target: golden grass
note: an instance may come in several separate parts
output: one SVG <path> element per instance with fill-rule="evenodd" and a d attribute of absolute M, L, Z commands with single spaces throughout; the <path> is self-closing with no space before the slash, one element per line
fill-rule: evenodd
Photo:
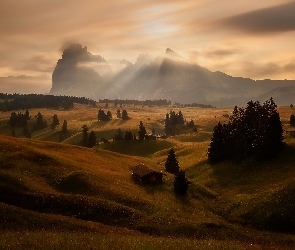
<path fill-rule="evenodd" d="M 208 164 L 206 154 L 214 125 L 219 121 L 225 122 L 229 119 L 222 116 L 231 113 L 232 109 L 212 109 L 186 108 L 180 109 L 187 120 L 194 119 L 198 132 L 186 131 L 168 139 L 144 141 L 117 142 L 90 149 L 68 144 L 78 144 L 81 139 L 80 128 L 85 124 L 100 137 L 111 138 L 118 128 L 137 132 L 139 121 L 143 121 L 149 132 L 154 127 L 159 134 L 163 131 L 165 114 L 171 110 L 166 107 L 126 107 L 131 119 L 126 121 L 115 119 L 109 122 L 100 122 L 96 120 L 98 108 L 91 108 L 76 104 L 74 110 L 66 111 L 44 109 L 40 110 L 30 110 L 31 115 L 40 111 L 49 122 L 51 116 L 56 113 L 61 122 L 66 119 L 72 136 L 60 143 L 54 143 L 58 138 L 58 127 L 55 131 L 45 130 L 34 133 L 31 140 L 0 136 L 0 187 L 12 191 L 17 195 L 24 195 L 29 199 L 35 199 L 46 204 L 55 204 L 57 208 L 63 203 L 74 210 L 67 215 L 65 209 L 44 210 L 46 215 L 41 215 L 41 206 L 35 210 L 6 196 L 6 203 L 30 221 L 41 224 L 36 218 L 41 216 L 48 239 L 41 239 L 41 245 L 56 241 L 58 248 L 65 246 L 75 249 L 86 247 L 87 242 L 92 246 L 96 245 L 107 248 L 111 246 L 112 239 L 119 238 L 121 231 L 110 235 L 108 240 L 97 228 L 100 222 L 114 226 L 118 225 L 149 234 L 178 237 L 173 239 L 159 237 L 155 238 L 141 234 L 133 236 L 131 231 L 123 232 L 126 240 L 118 243 L 121 249 L 141 247 L 147 249 L 185 246 L 189 248 L 198 246 L 202 249 L 239 249 L 258 248 L 276 249 L 293 248 L 295 240 L 293 236 L 266 231 L 256 231 L 255 227 L 264 230 L 272 215 L 286 211 L 280 204 L 295 211 L 293 202 L 283 203 L 293 196 L 295 169 L 293 165 L 293 157 L 295 150 L 295 139 L 286 135 L 288 147 L 276 158 L 269 161 L 261 162 L 248 160 L 239 165 L 229 162 L 213 165 Z M 164 179 L 164 184 L 159 186 L 141 186 L 132 181 L 130 168 L 142 162 L 160 171 L 163 170 L 169 147 L 174 148 L 181 168 L 186 171 L 186 175 L 191 182 L 187 197 L 176 197 L 173 192 L 173 175 L 168 174 Z M 41 246 L 36 241 L 43 237 L 41 232 L 29 232 L 30 238 L 12 242 L 23 246 L 33 245 Z M 88 233 L 76 233 L 77 240 L 68 241 L 73 236 L 57 222 L 59 217 L 53 216 L 62 216 L 68 229 L 84 230 Z M 288 120 L 294 109 L 280 106 L 279 110 L 284 126 L 288 128 Z M 5 124 L 11 114 L 2 113 L 0 132 L 9 135 L 9 129 Z M 89 240 L 95 236 L 88 232 L 89 227 L 84 225 L 85 220 L 92 220 L 92 228 L 98 232 L 97 239 Z M 96 207 L 106 210 L 106 218 L 96 215 Z M 59 232 L 51 232 L 55 228 L 50 227 L 51 216 Z M 3 238 L 16 237 L 17 232 L 3 234 Z M 110 106 L 111 111 L 114 117 L 117 109 Z M 9 214 L 12 220 L 16 215 Z M 121 216 L 124 210 L 127 216 Z M 3 245 L 7 245 L 9 241 L 4 241 Z M 55 240 L 52 233 L 57 233 Z M 53 142 L 43 142 L 48 139 Z M 289 218 L 293 213 L 289 212 Z M 84 211 L 88 213 L 79 214 Z"/>

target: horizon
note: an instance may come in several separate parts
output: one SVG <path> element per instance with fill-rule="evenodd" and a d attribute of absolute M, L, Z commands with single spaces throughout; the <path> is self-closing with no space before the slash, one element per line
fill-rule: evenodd
<path fill-rule="evenodd" d="M 116 0 L 100 3 L 92 0 L 82 5 L 78 0 L 70 1 L 45 1 L 41 3 L 31 0 L 25 2 L 18 0 L 13 2 L 4 0 L 1 9 L 1 16 L 2 38 L 0 42 L 0 78 L 27 76 L 33 77 L 35 81 L 21 83 L 9 83 L 1 82 L 2 92 L 17 92 L 17 90 L 44 93 L 49 92 L 52 84 L 51 77 L 57 62 L 62 56 L 62 51 L 73 43 L 79 43 L 87 48 L 91 54 L 103 56 L 114 71 L 120 61 L 124 59 L 134 64 L 139 55 L 148 53 L 154 58 L 164 53 L 166 48 L 170 48 L 183 57 L 186 62 L 193 64 L 197 64 L 214 72 L 219 71 L 235 77 L 250 78 L 254 80 L 267 79 L 278 80 L 295 79 L 295 56 L 291 53 L 295 36 L 295 1 L 285 0 L 263 0 L 258 2 L 251 0 L 246 3 L 238 3 L 234 1 L 219 1 L 215 3 L 210 0 L 204 0 L 195 2 L 189 1 L 128 1 L 123 3 Z"/>

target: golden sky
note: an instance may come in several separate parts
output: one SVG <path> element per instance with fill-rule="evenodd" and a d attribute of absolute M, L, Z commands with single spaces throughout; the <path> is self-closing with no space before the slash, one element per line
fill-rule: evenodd
<path fill-rule="evenodd" d="M 295 1 L 285 0 L 249 0 L 245 1 L 227 0 L 109 0 L 41 0 L 1 0 L 0 13 L 0 77 L 24 75 L 38 77 L 39 84 L 44 86 L 44 91 L 49 91 L 51 86 L 51 75 L 58 59 L 61 58 L 62 50 L 72 43 L 78 43 L 88 47 L 89 52 L 102 56 L 115 68 L 115 63 L 123 59 L 134 63 L 139 54 L 148 53 L 155 57 L 165 52 L 166 48 L 171 48 L 190 62 L 196 63 L 207 68 L 212 71 L 221 71 L 234 76 L 249 77 L 255 79 L 295 79 Z"/>

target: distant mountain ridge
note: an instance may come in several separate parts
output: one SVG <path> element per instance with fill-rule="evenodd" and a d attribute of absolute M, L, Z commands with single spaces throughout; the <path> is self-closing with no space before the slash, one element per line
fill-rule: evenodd
<path fill-rule="evenodd" d="M 98 100 L 107 98 L 112 99 L 131 99 L 144 100 L 167 99 L 173 102 L 188 103 L 201 103 L 222 106 L 245 105 L 246 102 L 251 99 L 263 102 L 272 95 L 275 101 L 279 105 L 289 105 L 295 101 L 295 80 L 253 80 L 249 78 L 237 77 L 233 77 L 221 72 L 213 72 L 196 64 L 190 64 L 185 62 L 183 58 L 171 49 L 167 48 L 166 53 L 155 58 L 148 54 L 142 54 L 138 56 L 137 61 L 133 64 L 125 59 L 121 60 L 121 67 L 115 74 L 108 63 L 103 57 L 94 55 L 88 52 L 86 47 L 83 48 L 81 44 L 72 44 L 69 48 L 64 50 L 61 60 L 59 59 L 52 75 L 52 88 L 49 94 L 82 96 Z"/>

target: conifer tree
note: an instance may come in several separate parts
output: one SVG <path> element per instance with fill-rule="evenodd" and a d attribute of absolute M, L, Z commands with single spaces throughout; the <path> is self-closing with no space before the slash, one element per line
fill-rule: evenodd
<path fill-rule="evenodd" d="M 90 132 L 87 144 L 87 146 L 91 148 L 95 146 L 97 142 L 96 139 L 96 137 L 95 132 L 91 130 L 91 132 Z"/>
<path fill-rule="evenodd" d="M 165 170 L 170 173 L 175 174 L 177 174 L 179 171 L 179 164 L 177 160 L 175 154 L 175 152 L 172 147 L 169 151 L 165 164 Z"/>
<path fill-rule="evenodd" d="M 67 126 L 67 122 L 65 119 L 62 126 L 62 132 L 61 130 L 62 134 L 63 134 L 67 133 L 68 129 Z"/>
<path fill-rule="evenodd" d="M 126 110 L 123 110 L 122 113 L 122 119 L 124 120 L 128 120 L 129 118 L 128 114 Z"/>
<path fill-rule="evenodd" d="M 290 125 L 295 127 L 295 115 L 293 114 L 291 114 L 289 123 Z"/>
<path fill-rule="evenodd" d="M 181 195 L 185 195 L 187 192 L 189 186 L 189 182 L 185 176 L 185 172 L 182 170 L 181 170 L 175 175 L 174 180 L 174 192 L 177 194 Z"/>
<path fill-rule="evenodd" d="M 126 131 L 125 134 L 125 140 L 132 140 L 133 139 L 133 135 L 131 131 L 129 130 L 130 131 Z"/>
<path fill-rule="evenodd" d="M 87 125 L 83 125 L 82 128 L 82 138 L 81 145 L 87 147 L 88 141 L 88 129 Z"/>
<path fill-rule="evenodd" d="M 211 163 L 216 163 L 224 159 L 225 159 L 226 153 L 226 139 L 227 139 L 225 135 L 226 126 L 225 125 L 223 126 L 219 121 L 218 123 L 214 128 L 214 129 L 212 137 L 208 150 L 207 154 L 208 158 Z"/>
<path fill-rule="evenodd" d="M 121 114 L 120 109 L 118 109 L 116 114 L 117 116 L 117 118 L 121 118 Z"/>
<path fill-rule="evenodd" d="M 123 132 L 120 128 L 117 130 L 117 132 L 114 137 L 115 140 L 123 140 L 124 139 Z"/>
<path fill-rule="evenodd" d="M 40 113 L 42 112 L 38 112 L 37 116 L 36 117 L 36 123 L 34 125 L 34 129 L 39 130 L 47 127 L 47 123 L 44 119 L 42 114 Z"/>
<path fill-rule="evenodd" d="M 56 114 L 54 114 L 52 118 L 52 122 L 51 127 L 53 129 L 55 129 L 57 125 L 58 126 L 60 124 L 59 120 Z"/>
<path fill-rule="evenodd" d="M 138 134 L 139 140 L 144 140 L 145 139 L 146 131 L 145 126 L 144 128 L 143 123 L 141 120 L 140 122 Z"/>

